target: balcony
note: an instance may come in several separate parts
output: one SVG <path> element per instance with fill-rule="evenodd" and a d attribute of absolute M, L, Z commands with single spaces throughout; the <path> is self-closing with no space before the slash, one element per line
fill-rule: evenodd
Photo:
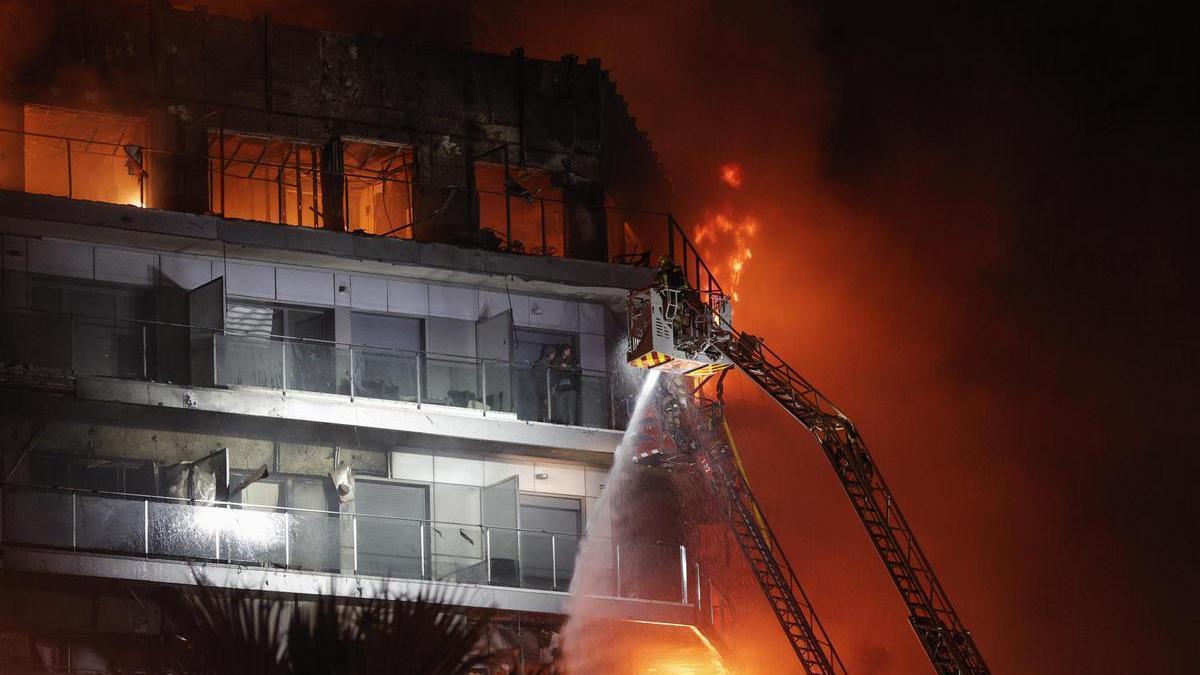
<path fill-rule="evenodd" d="M 537 591 L 564 592 L 569 590 L 582 540 L 580 535 L 473 524 L 223 502 L 202 503 L 164 497 L 42 487 L 8 485 L 0 493 L 4 526 L 1 539 L 5 547 L 77 554 L 104 554 L 152 561 L 224 564 L 270 571 L 287 571 L 499 587 Z M 700 606 L 699 569 L 684 547 L 616 542 L 606 538 L 592 539 L 612 554 L 589 572 L 588 593 L 603 598 Z"/>
<path fill-rule="evenodd" d="M 412 170 L 412 147 L 347 140 L 336 172 L 320 168 L 327 150 L 305 141 L 211 129 L 206 149 L 190 153 L 144 145 L 144 122 L 110 115 L 27 106 L 29 129 L 0 129 L 0 154 L 14 163 L 9 172 L 22 178 L 0 181 L 0 189 L 238 219 L 303 228 L 352 232 L 381 238 L 436 242 L 523 256 L 578 259 L 648 267 L 661 254 L 676 258 L 689 273 L 701 263 L 683 230 L 670 213 L 617 206 L 610 203 L 583 204 L 567 200 L 539 170 L 504 164 L 479 164 L 469 182 L 450 184 L 418 180 Z M 591 213 L 605 243 L 598 249 L 572 251 L 569 214 L 579 207 Z M 47 114 L 70 117 L 71 122 L 34 124 Z"/>
<path fill-rule="evenodd" d="M 526 366 L 505 361 L 439 354 L 431 351 L 407 351 L 328 341 L 248 334 L 181 324 L 127 319 L 105 319 L 72 314 L 4 309 L 0 331 L 0 366 L 25 372 L 83 377 L 98 377 L 226 389 L 247 388 L 280 392 L 308 392 L 409 407 L 470 410 L 483 417 L 553 423 L 599 429 L 621 429 L 624 424 L 624 401 L 615 406 L 609 374 L 599 371 Z M 566 388 L 554 386 L 565 378 L 569 383 Z"/>

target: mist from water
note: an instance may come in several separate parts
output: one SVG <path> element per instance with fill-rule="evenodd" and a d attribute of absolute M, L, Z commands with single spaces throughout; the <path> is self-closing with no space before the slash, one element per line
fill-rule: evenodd
<path fill-rule="evenodd" d="M 643 421 L 653 416 L 660 375 L 651 371 L 643 382 L 624 437 L 614 456 L 613 464 L 577 558 L 567 606 L 568 618 L 563 630 L 564 660 L 568 674 L 609 673 L 616 675 L 640 673 L 675 673 L 681 675 L 705 675 L 729 672 L 691 626 L 625 619 L 641 617 L 657 602 L 683 603 L 684 596 L 680 570 L 681 544 L 690 543 L 682 504 L 700 496 L 692 483 L 666 471 L 647 468 L 632 462 Z M 619 544 L 619 557 L 613 543 Z"/>

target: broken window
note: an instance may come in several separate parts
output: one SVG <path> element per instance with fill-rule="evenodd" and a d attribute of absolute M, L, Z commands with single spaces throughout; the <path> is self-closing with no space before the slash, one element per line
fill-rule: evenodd
<path fill-rule="evenodd" d="M 25 187 L 26 192 L 64 196 L 71 198 L 141 206 L 145 203 L 146 174 L 143 153 L 146 133 L 144 120 L 128 117 L 77 110 L 33 105 L 24 107 Z"/>
<path fill-rule="evenodd" d="M 411 147 L 374 141 L 343 139 L 343 158 L 346 181 L 347 222 L 349 230 L 409 239 L 413 238 L 412 221 L 412 197 L 413 153 Z"/>
<path fill-rule="evenodd" d="M 321 198 L 318 148 L 310 143 L 277 137 L 238 133 L 209 131 L 209 150 L 211 210 L 227 217 L 312 227 L 320 226 Z"/>
<path fill-rule="evenodd" d="M 552 185 L 551 175 L 543 169 L 509 167 L 507 181 L 503 164 L 475 163 L 475 179 L 478 196 L 480 229 L 493 229 L 501 239 L 506 240 L 510 251 L 535 255 L 563 256 L 565 248 L 565 223 L 561 189 Z"/>

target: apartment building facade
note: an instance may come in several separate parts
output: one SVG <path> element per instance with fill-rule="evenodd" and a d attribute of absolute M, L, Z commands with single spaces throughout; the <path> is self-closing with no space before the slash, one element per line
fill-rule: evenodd
<path fill-rule="evenodd" d="M 708 612 L 697 567 L 680 541 L 623 542 L 595 510 L 640 381 L 624 362 L 625 296 L 652 281 L 651 257 L 668 253 L 681 233 L 669 215 L 640 209 L 669 195 L 652 152 L 599 63 L 489 55 L 219 16 L 162 3 L 49 2 L 53 30 L 22 63 L 0 103 L 0 225 L 3 319 L 0 335 L 0 439 L 3 448 L 2 583 L 13 607 L 36 607 L 33 623 L 0 625 L 4 654 L 46 668 L 105 670 L 100 642 L 135 655 L 164 631 L 164 618 L 146 589 L 199 583 L 351 598 L 451 590 L 463 607 L 493 607 L 520 659 L 542 660 L 560 623 L 582 534 L 612 540 L 610 607 L 614 618 L 693 626 Z M 670 570 L 678 584 L 649 592 L 628 582 L 638 570 L 622 568 L 620 547 L 639 547 L 638 564 Z"/>

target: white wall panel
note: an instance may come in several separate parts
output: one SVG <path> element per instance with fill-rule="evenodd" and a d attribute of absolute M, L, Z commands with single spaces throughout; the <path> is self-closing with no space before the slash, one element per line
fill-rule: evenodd
<path fill-rule="evenodd" d="M 431 316 L 469 320 L 473 321 L 479 318 L 479 294 L 477 289 L 451 286 L 429 285 L 429 312 Z"/>
<path fill-rule="evenodd" d="M 602 468 L 589 466 L 585 468 L 585 495 L 592 498 L 596 498 L 600 496 L 603 488 L 608 479 L 609 470 Z"/>
<path fill-rule="evenodd" d="M 94 278 L 94 262 L 92 246 L 70 242 L 50 240 L 30 239 L 28 243 L 28 270 L 33 273 L 90 279 Z"/>
<path fill-rule="evenodd" d="M 595 303 L 579 302 L 579 329 L 581 333 L 587 333 L 601 335 L 605 334 L 605 311 L 602 305 Z"/>
<path fill-rule="evenodd" d="M 391 477 L 395 479 L 420 481 L 425 482 L 432 482 L 434 474 L 433 467 L 433 456 L 428 454 L 393 452 L 391 456 Z"/>
<path fill-rule="evenodd" d="M 440 483 L 449 483 L 463 485 L 479 486 L 483 484 L 483 460 L 443 456 L 434 456 L 434 481 Z"/>
<path fill-rule="evenodd" d="M 354 275 L 350 277 L 351 307 L 360 310 L 384 312 L 388 311 L 388 281 L 384 278 Z"/>
<path fill-rule="evenodd" d="M 481 290 L 479 293 L 479 318 L 486 318 L 491 317 L 509 310 L 511 306 L 509 295 L 502 291 Z"/>
<path fill-rule="evenodd" d="M 208 259 L 163 255 L 160 259 L 160 278 L 163 285 L 169 287 L 177 287 L 184 290 L 192 290 L 212 280 L 212 265 Z"/>
<path fill-rule="evenodd" d="M 426 320 L 426 351 L 435 354 L 444 354 L 471 357 L 476 356 L 476 335 L 474 322 L 457 319 L 451 319 L 432 317 Z"/>
<path fill-rule="evenodd" d="M 422 282 L 387 280 L 387 311 L 415 315 L 427 315 L 429 311 L 428 285 Z"/>
<path fill-rule="evenodd" d="M 546 493 L 583 496 L 585 492 L 585 470 L 583 466 L 540 461 L 535 464 L 535 473 L 539 475 L 546 474 L 546 478 L 535 478 L 534 492 Z"/>
<path fill-rule="evenodd" d="M 275 268 L 268 266 L 242 263 L 226 262 L 226 288 L 229 295 L 275 300 Z"/>
<path fill-rule="evenodd" d="M 159 256 L 153 253 L 96 247 L 95 252 L 95 276 L 97 280 L 146 286 L 151 286 L 155 284 Z"/>
<path fill-rule="evenodd" d="M 324 271 L 297 269 L 280 267 L 276 271 L 276 298 L 281 301 L 318 305 L 330 306 L 334 304 L 334 277 L 332 272 Z"/>
<path fill-rule="evenodd" d="M 530 311 L 530 326 L 573 332 L 578 330 L 579 325 L 578 302 L 536 297 L 531 300 Z"/>
<path fill-rule="evenodd" d="M 483 485 L 491 485 L 514 475 L 518 476 L 519 489 L 525 491 L 534 491 L 536 468 L 533 461 L 524 461 L 514 459 L 505 461 L 484 460 Z"/>
<path fill-rule="evenodd" d="M 607 366 L 604 337 L 602 335 L 580 334 L 579 338 L 580 352 L 580 366 L 586 370 L 605 370 Z"/>
<path fill-rule="evenodd" d="M 335 305 L 347 307 L 351 306 L 352 288 L 351 279 L 351 275 L 344 273 L 334 273 L 334 280 Z"/>

